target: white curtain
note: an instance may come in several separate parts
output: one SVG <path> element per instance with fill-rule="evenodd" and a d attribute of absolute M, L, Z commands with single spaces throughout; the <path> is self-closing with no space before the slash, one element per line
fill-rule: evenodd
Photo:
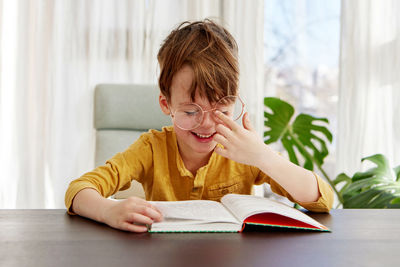
<path fill-rule="evenodd" d="M 230 1 L 138 0 L 134 1 L 80 0 L 67 1 L 37 0 L 0 1 L 0 208 L 63 208 L 64 193 L 70 181 L 94 167 L 93 90 L 97 83 L 156 83 L 158 74 L 156 56 L 161 43 L 171 29 L 184 20 L 195 20 L 209 17 L 223 23 L 234 35 L 239 44 L 241 72 L 240 88 L 249 108 L 250 114 L 260 133 L 262 128 L 262 28 L 262 1 L 245 2 L 240 0 Z"/>
<path fill-rule="evenodd" d="M 361 158 L 378 153 L 386 154 L 393 167 L 400 164 L 400 49 L 400 1 L 394 0 L 356 0 L 348 1 L 342 0 L 341 35 L 340 80 L 339 97 L 337 167 L 337 173 L 344 171 L 351 176 L 354 172 L 367 168 L 366 164 L 361 167 Z"/>
<path fill-rule="evenodd" d="M 264 127 L 263 120 L 263 102 L 264 92 L 263 88 L 264 80 L 263 81 L 264 73 L 264 42 L 263 38 L 264 26 L 264 1 L 260 0 L 247 1 L 239 0 L 224 0 L 222 7 L 222 12 L 221 16 L 226 23 L 228 28 L 234 36 L 238 44 L 239 50 L 240 78 L 240 91 L 245 101 L 247 106 L 246 110 L 249 112 L 253 125 L 260 134 L 263 134 Z"/>

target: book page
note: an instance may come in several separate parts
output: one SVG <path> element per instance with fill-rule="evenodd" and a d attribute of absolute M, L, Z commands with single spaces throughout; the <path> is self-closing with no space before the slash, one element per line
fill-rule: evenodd
<path fill-rule="evenodd" d="M 164 224 L 188 224 L 196 222 L 229 222 L 239 224 L 236 218 L 220 203 L 215 201 L 201 200 L 193 200 L 191 201 L 148 201 L 153 205 L 157 207 L 160 210 L 164 217 Z"/>
<path fill-rule="evenodd" d="M 247 195 L 229 194 L 224 196 L 220 201 L 242 222 L 248 217 L 252 215 L 265 212 L 269 212 L 278 214 L 292 218 L 309 224 L 317 227 L 321 227 L 323 225 L 313 219 L 302 212 L 283 203 L 273 200 L 262 197 Z"/>

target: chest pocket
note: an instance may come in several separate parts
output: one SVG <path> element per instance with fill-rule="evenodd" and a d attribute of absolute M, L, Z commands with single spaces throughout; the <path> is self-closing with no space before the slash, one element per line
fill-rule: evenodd
<path fill-rule="evenodd" d="M 227 194 L 232 193 L 242 193 L 240 192 L 243 186 L 241 181 L 229 181 L 231 182 L 226 182 L 213 185 L 208 187 L 207 193 L 208 195 L 208 199 L 213 200 L 220 201 L 221 197 L 222 197 Z"/>

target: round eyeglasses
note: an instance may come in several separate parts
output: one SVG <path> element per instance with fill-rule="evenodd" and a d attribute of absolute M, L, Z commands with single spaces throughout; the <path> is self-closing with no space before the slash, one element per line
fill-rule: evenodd
<path fill-rule="evenodd" d="M 203 110 L 198 104 L 194 103 L 188 103 L 180 105 L 175 111 L 171 111 L 171 116 L 176 126 L 184 130 L 192 130 L 200 126 L 204 118 L 205 113 L 210 112 L 214 116 L 213 111 L 217 110 L 221 112 L 235 121 L 239 119 L 242 115 L 244 111 L 244 103 L 239 96 L 230 96 L 230 95 L 222 98 L 216 102 L 212 109 L 208 110 Z M 216 122 L 223 123 L 217 118 L 213 117 Z"/>

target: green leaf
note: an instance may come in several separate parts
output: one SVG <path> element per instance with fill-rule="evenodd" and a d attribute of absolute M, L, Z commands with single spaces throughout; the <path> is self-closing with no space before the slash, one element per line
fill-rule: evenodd
<path fill-rule="evenodd" d="M 349 198 L 360 193 L 365 191 L 381 183 L 381 179 L 380 179 L 376 177 L 372 177 L 367 179 L 357 181 L 355 182 L 352 181 L 348 186 L 346 190 L 344 190 L 343 195 L 344 199 Z"/>
<path fill-rule="evenodd" d="M 396 180 L 399 181 L 400 179 L 400 165 L 394 168 L 394 169 L 396 177 Z"/>
<path fill-rule="evenodd" d="M 272 113 L 264 112 L 265 121 L 264 125 L 270 128 L 269 130 L 264 133 L 264 137 L 269 137 L 265 142 L 267 144 L 275 142 L 279 140 L 284 135 L 287 130 L 286 128 L 289 124 L 290 120 L 294 113 L 294 108 L 289 104 L 277 98 L 270 97 L 266 97 L 264 100 L 264 105 L 268 107 L 272 110 Z"/>
<path fill-rule="evenodd" d="M 355 195 L 349 198 L 344 200 L 343 207 L 346 208 L 367 208 L 370 200 L 380 193 L 378 190 L 371 189 L 366 191 Z"/>
<path fill-rule="evenodd" d="M 394 179 L 392 171 L 389 165 L 389 163 L 385 156 L 381 154 L 376 154 L 371 156 L 363 158 L 361 161 L 363 162 L 366 160 L 370 161 L 376 164 L 376 167 L 369 169 L 365 172 L 357 172 L 353 177 L 353 181 L 354 181 L 367 178 L 373 176 L 377 176 L 391 180 L 393 180 Z"/>
<path fill-rule="evenodd" d="M 398 198 L 395 198 L 390 201 L 389 208 L 400 208 L 400 197 L 396 197 Z"/>
<path fill-rule="evenodd" d="M 370 189 L 360 194 L 354 196 L 350 199 L 344 203 L 343 207 L 346 208 L 388 208 L 390 205 L 390 201 L 395 197 L 400 195 L 394 194 L 389 191 L 395 187 L 391 186 L 382 186 L 384 187 L 374 188 Z"/>
<path fill-rule="evenodd" d="M 340 173 L 342 174 L 339 174 L 333 182 L 333 183 L 335 186 L 339 184 L 340 183 L 344 182 L 344 184 L 340 191 L 338 192 L 342 194 L 349 186 L 350 185 L 352 180 L 349 176 L 344 173 Z"/>
<path fill-rule="evenodd" d="M 264 134 L 266 145 L 280 140 L 283 146 L 288 153 L 290 161 L 299 165 L 299 158 L 304 158 L 304 168 L 311 170 L 314 170 L 314 164 L 323 165 L 324 159 L 329 153 L 326 143 L 327 141 L 332 142 L 332 134 L 326 127 L 320 124 L 328 124 L 328 120 L 325 118 L 318 118 L 305 114 L 301 114 L 297 116 L 292 124 L 290 123 L 295 109 L 288 103 L 280 99 L 272 97 L 266 97 L 263 104 L 273 112 L 264 112 L 265 122 L 264 120 L 264 125 L 269 128 Z"/>
<path fill-rule="evenodd" d="M 394 195 L 390 193 L 383 190 L 382 190 L 380 194 L 376 198 L 371 200 L 369 203 L 369 208 L 390 208 L 391 206 L 391 200 L 393 200 L 393 197 Z"/>
<path fill-rule="evenodd" d="M 319 164 L 323 164 L 323 159 L 329 154 L 328 149 L 324 140 L 313 133 L 315 132 L 319 132 L 323 135 L 332 143 L 332 135 L 326 127 L 320 126 L 312 123 L 319 121 L 323 122 L 328 123 L 328 120 L 324 118 L 317 118 L 309 115 L 303 114 L 299 114 L 296 118 L 293 124 L 293 132 L 295 136 L 297 136 L 301 143 L 306 147 L 313 151 L 314 157 L 318 160 Z M 322 147 L 319 149 L 315 146 L 315 143 L 320 143 L 318 144 Z"/>
<path fill-rule="evenodd" d="M 351 182 L 351 178 L 347 175 L 344 173 L 342 173 L 338 175 L 334 181 L 333 181 L 335 185 L 336 185 L 342 182 L 347 182 L 345 183 Z"/>
<path fill-rule="evenodd" d="M 340 175 L 335 180 L 336 184 L 342 181 L 348 182 L 346 189 L 340 192 L 342 195 L 344 208 L 400 208 L 400 200 L 396 200 L 400 197 L 400 183 L 397 178 L 399 170 L 397 167 L 392 170 L 386 157 L 381 154 L 376 154 L 371 156 L 363 158 L 361 162 L 369 161 L 375 164 L 375 167 L 371 168 L 364 172 L 356 172 L 351 179 L 351 183 L 347 179 Z"/>
<path fill-rule="evenodd" d="M 290 141 L 290 137 L 286 134 L 285 133 L 281 140 L 283 146 L 286 150 L 288 152 L 289 158 L 290 161 L 298 165 L 300 165 L 299 164 L 294 148 L 291 143 Z"/>

